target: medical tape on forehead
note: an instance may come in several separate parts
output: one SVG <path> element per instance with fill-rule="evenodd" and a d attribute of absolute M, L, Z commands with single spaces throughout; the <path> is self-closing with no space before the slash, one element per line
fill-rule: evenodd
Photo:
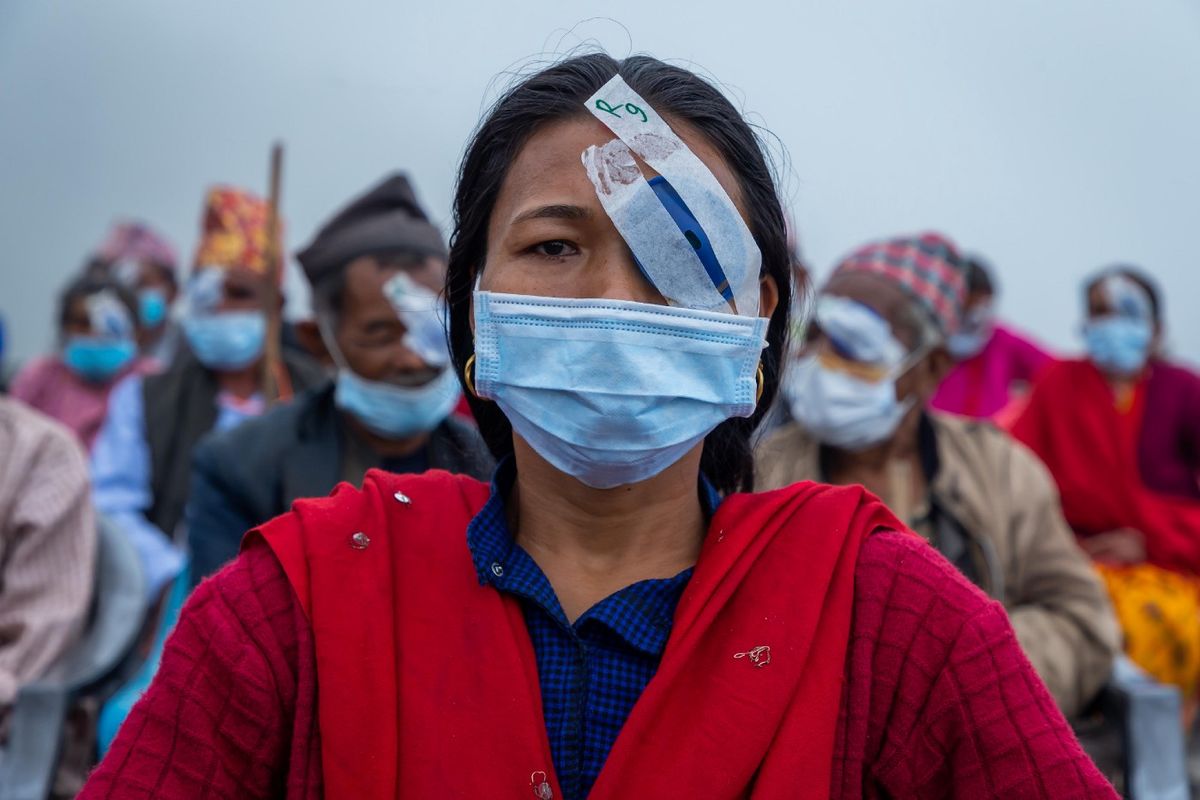
<path fill-rule="evenodd" d="M 759 279 L 761 255 L 752 235 L 732 201 L 708 168 L 680 139 L 661 116 L 617 75 L 587 101 L 588 109 L 637 155 L 672 185 L 704 231 L 732 289 L 737 311 L 740 315 L 757 316 L 759 308 Z M 660 267 L 643 262 L 643 266 L 657 283 Z"/>
<path fill-rule="evenodd" d="M 696 252 L 642 174 L 629 148 L 619 140 L 612 140 L 604 145 L 588 147 L 582 154 L 582 161 L 604 210 L 634 254 L 646 276 L 671 305 L 702 310 L 729 311 L 729 303 L 718 291 Z"/>

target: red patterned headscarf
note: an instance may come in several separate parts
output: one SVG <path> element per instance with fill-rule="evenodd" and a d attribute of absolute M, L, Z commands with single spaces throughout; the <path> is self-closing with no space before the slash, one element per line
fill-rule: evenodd
<path fill-rule="evenodd" d="M 215 267 L 227 269 L 240 266 L 262 274 L 269 272 L 266 257 L 267 243 L 268 207 L 265 201 L 247 191 L 225 186 L 218 186 L 209 190 L 206 200 L 201 237 L 194 260 L 194 267 Z M 280 223 L 282 240 L 282 220 Z"/>
<path fill-rule="evenodd" d="M 937 233 L 924 233 L 916 236 L 896 238 L 869 244 L 853 252 L 835 269 L 835 274 L 852 271 L 874 273 L 899 284 L 928 314 L 943 335 L 952 334 L 959 326 L 967 293 L 965 264 L 951 240 Z"/>

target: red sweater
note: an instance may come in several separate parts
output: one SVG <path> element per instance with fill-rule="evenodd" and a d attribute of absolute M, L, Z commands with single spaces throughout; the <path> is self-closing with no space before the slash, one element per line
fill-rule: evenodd
<path fill-rule="evenodd" d="M 855 568 L 853 616 L 834 746 L 831 797 L 1116 798 L 1114 793 L 1080 749 L 1056 706 L 1021 653 L 1001 607 L 985 598 L 927 546 L 904 534 L 878 533 L 864 542 Z M 110 753 L 82 793 L 82 798 L 321 797 L 323 784 L 314 647 L 310 624 L 273 553 L 259 542 L 194 593 L 168 646 L 156 681 L 122 729 Z M 530 797 L 524 790 L 497 789 L 496 797 Z"/>
<path fill-rule="evenodd" d="M 1161 384 L 1142 383 L 1139 389 L 1139 401 L 1126 415 L 1116 410 L 1113 392 L 1098 369 L 1088 361 L 1061 361 L 1046 371 L 1033 390 L 1027 406 L 1012 428 L 1013 436 L 1031 448 L 1048 467 L 1058 486 L 1066 519 L 1081 537 L 1123 528 L 1132 528 L 1143 533 L 1149 563 L 1186 574 L 1200 574 L 1200 501 L 1154 491 L 1145 484 L 1139 464 L 1139 439 L 1149 427 L 1161 440 L 1163 426 L 1171 424 L 1171 406 Z M 1159 407 L 1149 405 L 1149 387 L 1154 386 Z M 1188 397 L 1187 381 L 1178 385 L 1180 397 Z M 1169 388 L 1172 375 L 1164 373 Z"/>

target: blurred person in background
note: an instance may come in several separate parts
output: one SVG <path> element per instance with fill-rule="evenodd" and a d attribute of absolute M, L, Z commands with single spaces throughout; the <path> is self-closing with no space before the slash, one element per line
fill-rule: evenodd
<path fill-rule="evenodd" d="M 80 798 L 320 797 L 627 798 L 1114 797 L 1025 658 L 1003 613 L 863 489 L 806 484 L 754 495 L 751 437 L 775 394 L 787 336 L 791 270 L 778 191 L 755 131 L 718 89 L 689 71 L 641 55 L 621 61 L 595 52 L 552 65 L 509 90 L 482 121 L 462 160 L 446 286 L 452 361 L 498 466 L 491 485 L 460 475 L 370 473 L 360 489 L 344 485 L 328 498 L 305 500 L 247 537 L 238 558 L 192 592 L 152 683 Z M 636 191 L 642 202 L 631 214 L 609 191 Z M 635 160 L 632 146 L 673 178 Z"/>
<path fill-rule="evenodd" d="M 1010 413 L 1010 407 L 1017 406 L 1039 373 L 1052 362 L 1052 357 L 1034 342 L 1003 324 L 996 317 L 996 294 L 995 283 L 988 265 L 978 257 L 968 257 L 966 261 L 967 296 L 962 324 L 946 341 L 946 348 L 955 362 L 930 401 L 933 409 L 976 418 L 992 418 Z"/>
<path fill-rule="evenodd" d="M 13 379 L 11 395 L 64 424 L 90 449 L 106 416 L 111 393 L 120 380 L 130 375 L 143 375 L 153 371 L 156 363 L 138 354 L 137 300 L 125 287 L 100 273 L 88 272 L 72 281 L 61 293 L 58 304 L 58 350 L 53 354 L 31 360 Z"/>
<path fill-rule="evenodd" d="M 190 464 L 194 447 L 208 431 L 228 429 L 263 412 L 267 399 L 262 395 L 264 342 L 268 324 L 265 306 L 271 271 L 266 259 L 267 207 L 261 199 L 241 190 L 219 186 L 208 193 L 194 269 L 185 294 L 186 309 L 181 317 L 184 345 L 166 372 L 148 376 L 132 376 L 121 382 L 112 393 L 109 412 L 91 454 L 96 507 L 119 523 L 139 550 L 151 597 L 157 597 L 162 587 L 179 573 L 185 558 L 176 543 L 190 485 Z M 312 364 L 285 352 L 276 378 L 279 386 L 301 391 L 324 381 L 323 373 Z"/>
<path fill-rule="evenodd" d="M 805 480 L 866 486 L 980 588 L 1005 605 L 1021 646 L 1067 716 L 1079 713 L 1106 681 L 1119 646 L 1119 630 L 1102 586 L 1063 518 L 1053 482 L 1043 465 L 1029 451 L 992 426 L 925 408 L 952 361 L 946 347 L 958 323 L 966 292 L 963 264 L 950 241 L 929 233 L 867 245 L 843 260 L 821 292 L 806 342 L 784 376 L 783 393 L 793 420 L 766 439 L 757 449 L 758 482 L 765 489 Z"/>
<path fill-rule="evenodd" d="M 0 397 L 0 717 L 4 707 L 12 703 L 21 685 L 37 679 L 66 652 L 84 628 L 92 597 L 97 541 L 96 521 L 90 499 L 86 457 L 76 437 L 60 424 L 12 398 Z"/>
<path fill-rule="evenodd" d="M 788 329 L 788 338 L 791 343 L 804 341 L 809 320 L 812 300 L 811 271 L 803 256 L 794 219 L 789 215 L 786 221 L 787 246 L 791 263 L 790 282 L 793 300 L 791 305 Z M 755 434 L 756 441 L 760 441 L 776 429 L 791 420 L 785 403 L 773 403 Z"/>
<path fill-rule="evenodd" d="M 179 331 L 169 315 L 178 293 L 178 264 L 175 250 L 171 243 L 143 222 L 130 221 L 116 224 L 96 251 L 91 262 L 92 269 L 107 273 L 136 294 L 141 331 L 140 344 L 142 351 L 164 366 L 170 364 L 179 347 Z"/>
<path fill-rule="evenodd" d="M 1200 531 L 1200 378 L 1185 368 L 1168 362 L 1162 354 L 1163 314 L 1162 298 L 1151 279 L 1139 270 L 1120 266 L 1103 272 L 1084 285 L 1086 358 L 1057 362 L 1035 384 L 1027 406 L 1013 426 L 1013 434 L 1041 456 L 1059 485 L 1065 516 L 1104 577 L 1125 634 L 1125 646 L 1131 658 L 1159 680 L 1177 685 L 1194 705 L 1200 674 Z"/>
<path fill-rule="evenodd" d="M 6 357 L 6 347 L 7 343 L 6 338 L 6 330 L 4 317 L 0 314 L 0 393 L 7 393 L 8 389 L 8 375 Z"/>
<path fill-rule="evenodd" d="M 438 469 L 486 480 L 493 462 L 475 428 L 451 413 L 462 396 L 446 342 L 443 307 L 438 296 L 445 282 L 446 252 L 440 231 L 429 222 L 404 174 L 392 175 L 355 199 L 328 222 L 297 258 L 311 283 L 317 321 L 297 328 L 312 349 L 338 365 L 337 379 L 232 430 L 211 434 L 196 449 L 192 489 L 187 514 L 192 576 L 195 583 L 235 556 L 244 532 L 288 510 L 296 498 L 325 496 L 342 480 L 358 486 L 369 468 L 401 473 Z"/>

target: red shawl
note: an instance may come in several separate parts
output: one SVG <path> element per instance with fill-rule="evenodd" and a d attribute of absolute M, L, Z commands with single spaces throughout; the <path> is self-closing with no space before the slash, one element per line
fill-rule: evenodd
<path fill-rule="evenodd" d="M 1140 431 L 1143 402 L 1136 402 L 1131 412 L 1122 415 L 1115 407 L 1114 394 L 1101 373 L 1088 361 L 1063 361 L 1048 369 L 1035 386 L 1025 410 L 1013 425 L 1012 434 L 1040 455 L 1058 483 L 1066 519 L 1082 537 L 1128 526 L 1145 534 L 1149 562 L 1168 569 L 1200 574 L 1200 503 L 1153 492 L 1146 487 L 1139 472 L 1137 442 Z"/>
<path fill-rule="evenodd" d="M 278 557 L 313 628 L 319 684 L 318 698 L 326 798 L 342 799 L 517 796 L 545 780 L 559 798 L 542 712 L 535 658 L 518 601 L 478 582 L 463 532 L 489 495 L 486 484 L 442 472 L 410 477 L 372 472 L 360 492 L 343 486 L 328 500 L 305 503 L 260 530 Z M 713 519 L 695 571 L 678 607 L 673 630 L 658 672 L 634 708 L 590 796 L 594 800 L 633 797 L 820 797 L 829 792 L 859 547 L 869 532 L 903 527 L 884 507 L 861 489 L 801 484 L 769 493 L 728 497 Z"/>

